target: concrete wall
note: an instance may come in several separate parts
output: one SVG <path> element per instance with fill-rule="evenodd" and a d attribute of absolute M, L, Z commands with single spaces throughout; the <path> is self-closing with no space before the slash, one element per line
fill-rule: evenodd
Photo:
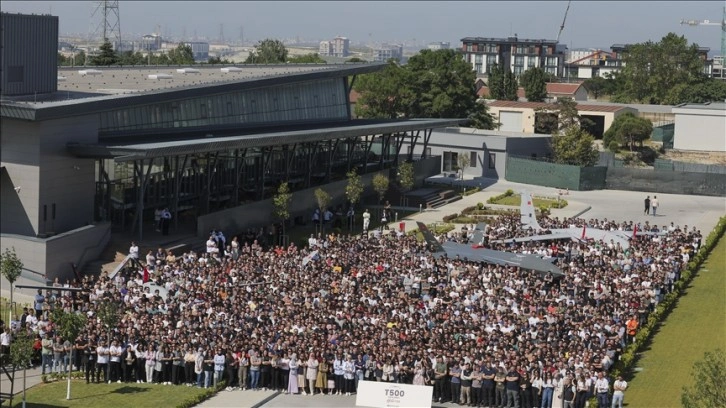
<path fill-rule="evenodd" d="M 97 114 L 42 122 L 32 122 L 9 119 L 2 120 L 0 136 L 1 147 L 0 162 L 5 169 L 2 174 L 0 203 L 2 218 L 1 232 L 31 236 L 52 232 L 57 233 L 71 230 L 92 223 L 95 188 L 95 169 L 94 160 L 76 158 L 67 153 L 67 142 L 94 143 L 98 141 L 98 121 Z M 57 209 L 53 218 L 53 203 Z"/>
<path fill-rule="evenodd" d="M 45 239 L 11 234 L 0 234 L 0 250 L 4 252 L 7 248 L 14 248 L 16 253 L 24 265 L 23 276 L 30 276 L 37 279 L 45 276 L 51 280 L 56 278 L 65 279 L 74 277 L 71 264 L 76 264 L 79 271 L 87 262 L 97 259 L 109 243 L 111 231 L 110 224 L 90 225 Z"/>
<path fill-rule="evenodd" d="M 278 221 L 272 214 L 274 206 L 272 198 L 201 216 L 197 220 L 197 235 L 201 238 L 206 238 L 211 230 L 220 229 L 227 234 L 238 234 L 250 227 L 266 226 Z M 341 180 L 329 184 L 308 189 L 293 193 L 290 208 L 291 219 L 299 215 L 304 217 L 308 222 L 317 204 L 314 193 L 317 188 L 325 190 L 331 197 L 331 207 L 345 202 L 345 188 L 348 180 Z M 366 189 L 364 196 L 372 193 L 371 183 L 374 176 L 380 173 L 388 176 L 389 170 L 384 170 L 379 172 L 362 175 L 361 179 Z"/>
<path fill-rule="evenodd" d="M 694 108 L 673 108 L 675 116 L 674 143 L 673 147 L 676 149 L 701 151 L 711 151 L 726 152 L 726 111 L 722 109 L 717 109 L 715 106 L 714 109 Z"/>
<path fill-rule="evenodd" d="M 38 130 L 40 135 L 40 191 L 39 195 L 40 223 L 40 232 L 63 232 L 93 223 L 95 188 L 95 161 L 91 159 L 81 159 L 68 154 L 66 146 L 68 142 L 72 142 L 94 144 L 98 142 L 98 115 L 85 116 L 41 122 Z M 44 207 L 47 208 L 47 218 L 44 222 L 43 215 Z M 56 207 L 55 220 L 52 213 L 53 203 Z"/>
<path fill-rule="evenodd" d="M 4 118 L 0 123 L 0 164 L 3 168 L 0 184 L 0 233 L 10 233 L 31 236 L 35 236 L 39 231 L 40 210 L 39 205 L 40 150 L 39 141 L 39 124 L 32 122 L 28 122 Z"/>

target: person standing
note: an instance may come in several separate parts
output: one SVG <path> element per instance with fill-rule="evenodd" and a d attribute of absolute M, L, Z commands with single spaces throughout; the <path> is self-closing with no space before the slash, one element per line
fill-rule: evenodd
<path fill-rule="evenodd" d="M 162 211 L 161 218 L 162 234 L 165 236 L 169 235 L 169 227 L 172 216 L 168 208 L 166 208 Z"/>
<path fill-rule="evenodd" d="M 370 214 L 368 210 L 369 209 L 366 209 L 363 214 L 363 231 L 366 232 L 367 232 L 369 227 L 370 221 Z"/>
<path fill-rule="evenodd" d="M 318 372 L 319 362 L 316 358 L 314 352 L 310 352 L 306 365 L 306 380 L 307 380 L 310 392 L 310 396 L 315 394 L 315 380 L 317 380 L 317 376 Z"/>
<path fill-rule="evenodd" d="M 609 381 L 605 376 L 603 372 L 599 372 L 597 379 L 595 382 L 595 389 L 597 397 L 598 402 L 598 406 L 603 407 L 607 407 L 609 404 Z"/>
<path fill-rule="evenodd" d="M 649 215 L 650 211 L 651 201 L 649 196 L 647 196 L 644 201 L 644 213 L 645 215 Z"/>
<path fill-rule="evenodd" d="M 36 295 L 35 294 L 34 303 L 34 307 L 37 319 L 40 319 L 42 315 L 45 302 L 45 298 L 42 294 L 42 292 L 39 288 Z"/>
<path fill-rule="evenodd" d="M 624 399 L 624 392 L 627 387 L 627 382 L 624 381 L 621 376 L 618 375 L 613 385 L 614 390 L 612 399 L 611 408 L 622 408 Z"/>
<path fill-rule="evenodd" d="M 657 209 L 659 205 L 659 200 L 658 202 L 657 196 L 654 196 L 650 203 L 652 210 L 652 214 L 654 217 L 657 216 Z"/>

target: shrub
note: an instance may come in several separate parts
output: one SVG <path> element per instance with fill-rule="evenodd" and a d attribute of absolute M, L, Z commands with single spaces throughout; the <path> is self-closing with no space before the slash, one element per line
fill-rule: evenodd
<path fill-rule="evenodd" d="M 614 153 L 618 153 L 620 150 L 620 145 L 618 142 L 613 140 L 607 145 L 608 150 L 609 150 Z"/>
<path fill-rule="evenodd" d="M 512 189 L 508 189 L 504 194 L 505 197 L 509 197 L 514 195 L 514 191 Z"/>
<path fill-rule="evenodd" d="M 478 202 L 476 206 L 478 210 L 480 210 L 484 209 L 484 203 L 480 202 Z"/>
<path fill-rule="evenodd" d="M 467 215 L 473 212 L 478 208 L 474 206 L 470 206 L 463 209 L 461 213 L 463 214 L 467 214 Z"/>
<path fill-rule="evenodd" d="M 448 221 L 449 222 L 460 224 L 465 224 L 478 223 L 479 221 L 477 218 L 469 216 L 460 216 L 458 217 Z"/>
<path fill-rule="evenodd" d="M 468 196 L 476 193 L 482 190 L 478 187 L 473 187 L 475 188 L 465 190 L 463 194 L 463 196 Z"/>
<path fill-rule="evenodd" d="M 452 214 L 445 216 L 442 218 L 443 222 L 449 222 L 454 219 L 460 216 L 459 215 L 458 213 L 453 213 L 455 214 Z"/>

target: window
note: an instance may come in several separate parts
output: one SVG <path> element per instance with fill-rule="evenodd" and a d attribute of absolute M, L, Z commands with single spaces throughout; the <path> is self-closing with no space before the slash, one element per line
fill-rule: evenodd
<path fill-rule="evenodd" d="M 487 65 L 489 66 L 497 63 L 497 56 L 495 55 L 488 55 L 487 58 Z"/>
<path fill-rule="evenodd" d="M 467 44 L 466 47 L 466 51 L 468 52 L 472 52 L 473 49 L 472 44 Z"/>
<path fill-rule="evenodd" d="M 470 153 L 470 167 L 472 168 L 476 168 L 477 162 L 477 152 L 473 151 L 472 151 Z"/>
<path fill-rule="evenodd" d="M 443 171 L 456 171 L 457 164 L 458 160 L 458 152 L 443 152 Z"/>
<path fill-rule="evenodd" d="M 483 65 L 481 63 L 477 63 L 476 65 L 475 63 L 475 72 L 479 73 L 483 73 L 484 71 L 482 70 Z"/>
<path fill-rule="evenodd" d="M 477 64 L 481 64 L 483 61 L 483 55 L 479 54 L 475 55 L 475 61 Z"/>
<path fill-rule="evenodd" d="M 523 67 L 521 66 L 515 66 L 513 71 L 514 75 L 518 77 L 519 76 L 523 73 Z"/>
<path fill-rule="evenodd" d="M 514 61 L 514 65 L 517 66 L 524 66 L 524 57 L 522 56 L 515 56 Z"/>
<path fill-rule="evenodd" d="M 491 169 L 495 169 L 496 167 L 496 153 L 489 153 L 489 161 L 488 168 Z"/>
<path fill-rule="evenodd" d="M 531 68 L 535 67 L 535 64 L 537 60 L 537 58 L 533 56 L 529 56 L 527 59 L 527 65 L 530 69 Z"/>
<path fill-rule="evenodd" d="M 431 157 L 432 151 L 430 147 L 427 147 L 426 150 L 426 157 Z"/>

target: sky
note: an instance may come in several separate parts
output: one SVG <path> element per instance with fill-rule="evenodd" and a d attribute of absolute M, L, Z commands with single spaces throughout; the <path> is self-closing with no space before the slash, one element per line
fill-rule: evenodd
<path fill-rule="evenodd" d="M 274 1 L 138 1 L 118 0 L 122 35 L 154 33 L 158 24 L 162 32 L 181 37 L 185 31 L 189 40 L 196 31 L 198 37 L 218 38 L 222 23 L 225 40 L 238 41 L 242 30 L 247 41 L 255 41 L 267 38 L 289 39 L 298 38 L 313 41 L 333 38 L 338 35 L 348 37 L 353 44 L 408 43 L 424 45 L 430 42 L 447 41 L 453 46 L 460 46 L 462 37 L 506 37 L 517 34 L 519 38 L 540 39 L 556 39 L 568 5 L 566 1 Z M 689 26 L 680 24 L 681 19 L 721 21 L 725 1 L 572 1 L 560 40 L 570 48 L 595 48 L 608 49 L 613 44 L 636 43 L 652 40 L 657 41 L 670 32 L 685 36 L 689 40 L 720 54 L 720 26 Z M 60 23 L 60 35 L 73 33 L 89 35 L 94 1 L 3 1 L 2 11 L 58 15 Z"/>

